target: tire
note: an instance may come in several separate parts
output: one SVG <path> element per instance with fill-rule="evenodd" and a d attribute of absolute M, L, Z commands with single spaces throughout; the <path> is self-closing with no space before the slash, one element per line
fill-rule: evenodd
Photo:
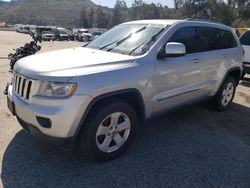
<path fill-rule="evenodd" d="M 114 99 L 97 105 L 88 117 L 80 136 L 80 148 L 84 155 L 89 159 L 97 161 L 107 161 L 115 158 L 122 154 L 128 147 L 131 143 L 136 132 L 138 122 L 136 113 L 132 107 L 128 104 L 124 102 L 119 100 Z M 111 123 L 113 119 L 114 123 Z M 104 144 L 106 141 L 107 145 Z"/>
<path fill-rule="evenodd" d="M 233 100 L 235 93 L 237 85 L 236 79 L 232 77 L 228 77 L 223 83 L 220 89 L 216 95 L 215 98 L 215 106 L 218 110 L 222 111 L 226 109 L 229 105 L 230 106 Z"/>

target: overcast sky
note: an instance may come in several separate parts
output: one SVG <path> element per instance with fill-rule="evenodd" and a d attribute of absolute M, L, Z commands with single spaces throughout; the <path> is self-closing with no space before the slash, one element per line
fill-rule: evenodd
<path fill-rule="evenodd" d="M 113 8 L 116 1 L 117 0 L 91 0 L 95 3 L 99 5 L 107 6 L 108 7 Z M 173 0 L 163 0 L 165 1 L 157 0 L 142 0 L 145 2 L 150 3 L 154 2 L 152 3 L 161 3 L 162 5 L 166 5 L 170 7 L 173 7 Z M 132 6 L 131 5 L 134 0 L 125 0 L 128 6 Z M 11 1 L 9 0 L 3 0 L 6 1 Z"/>

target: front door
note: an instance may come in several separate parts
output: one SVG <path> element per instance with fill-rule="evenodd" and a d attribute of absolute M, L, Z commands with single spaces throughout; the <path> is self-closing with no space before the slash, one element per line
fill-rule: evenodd
<path fill-rule="evenodd" d="M 153 82 L 155 86 L 153 101 L 153 112 L 157 113 L 166 109 L 178 106 L 194 99 L 198 99 L 203 94 L 200 92 L 201 84 L 201 71 L 200 67 L 203 60 L 201 53 L 198 53 L 197 43 L 196 27 L 183 27 L 177 30 L 170 38 L 167 42 L 178 42 L 184 44 L 186 48 L 186 55 L 179 57 L 167 57 L 164 59 L 156 60 L 156 75 Z"/>

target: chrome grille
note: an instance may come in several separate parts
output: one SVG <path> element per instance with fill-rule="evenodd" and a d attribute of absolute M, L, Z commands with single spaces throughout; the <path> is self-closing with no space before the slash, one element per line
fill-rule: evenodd
<path fill-rule="evenodd" d="M 26 100 L 29 100 L 31 91 L 32 84 L 32 80 L 29 79 L 19 74 L 14 74 L 13 85 L 13 86 L 15 93 L 21 97 Z"/>

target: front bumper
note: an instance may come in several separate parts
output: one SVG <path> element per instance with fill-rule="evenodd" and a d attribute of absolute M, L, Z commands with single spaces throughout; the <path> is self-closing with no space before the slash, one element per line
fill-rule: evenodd
<path fill-rule="evenodd" d="M 61 148 L 65 150 L 69 150 L 73 149 L 77 138 L 76 136 L 64 138 L 61 138 L 49 136 L 41 132 L 37 127 L 26 122 L 21 119 L 20 117 L 16 116 L 19 123 L 23 128 L 26 131 L 31 135 L 37 138 L 50 144 L 56 145 L 61 147 Z"/>
<path fill-rule="evenodd" d="M 72 96 L 68 98 L 58 99 L 59 98 L 54 99 L 46 97 L 33 97 L 28 102 L 24 100 L 14 92 L 12 85 L 9 85 L 8 90 L 8 97 L 10 101 L 14 103 L 14 110 L 18 120 L 20 120 L 19 123 L 22 122 L 30 127 L 29 130 L 34 130 L 33 128 L 39 131 L 42 135 L 55 138 L 62 139 L 74 137 L 78 127 L 81 119 L 87 107 L 91 100 L 91 97 L 84 95 L 80 95 Z M 39 121 L 39 117 L 48 119 L 52 126 L 47 126 Z"/>
<path fill-rule="evenodd" d="M 250 62 L 243 62 L 243 68 L 245 73 L 250 74 Z"/>

